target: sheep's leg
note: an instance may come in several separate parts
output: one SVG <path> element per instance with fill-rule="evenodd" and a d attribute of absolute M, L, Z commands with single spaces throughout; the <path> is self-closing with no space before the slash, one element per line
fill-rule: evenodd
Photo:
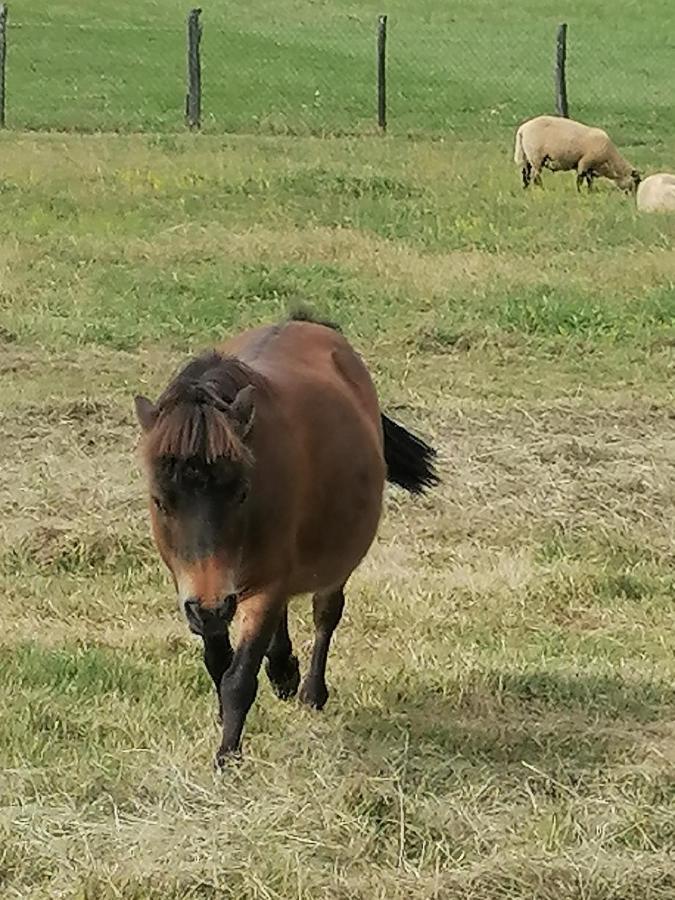
<path fill-rule="evenodd" d="M 531 177 L 532 167 L 529 161 L 525 161 L 525 163 L 521 171 L 522 176 L 523 188 L 526 189 L 529 185 L 531 181 Z"/>
<path fill-rule="evenodd" d="M 583 181 L 586 182 L 588 190 L 591 191 L 593 179 L 595 175 L 594 168 L 596 161 L 592 153 L 590 153 L 579 159 L 577 166 L 577 188 L 580 192 Z"/>
<path fill-rule="evenodd" d="M 530 168 L 530 182 L 540 187 L 542 187 L 541 171 L 543 162 L 542 160 L 535 160 L 529 162 Z"/>
<path fill-rule="evenodd" d="M 585 181 L 589 192 L 592 190 L 593 179 L 594 175 L 591 169 L 584 170 L 578 170 L 576 180 L 577 191 L 580 192 L 584 181 Z"/>
<path fill-rule="evenodd" d="M 526 163 L 529 168 L 529 182 L 541 187 L 542 187 L 541 173 L 546 157 L 539 154 L 528 156 Z"/>

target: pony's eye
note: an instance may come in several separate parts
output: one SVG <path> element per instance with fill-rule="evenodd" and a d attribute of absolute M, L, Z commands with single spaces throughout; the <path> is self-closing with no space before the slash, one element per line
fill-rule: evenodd
<path fill-rule="evenodd" d="M 249 483 L 244 479 L 243 479 L 234 485 L 234 489 L 232 492 L 232 500 L 237 505 L 243 504 L 247 499 L 249 495 Z"/>
<path fill-rule="evenodd" d="M 158 512 L 162 513 L 162 514 L 166 513 L 166 507 L 159 497 L 153 496 L 152 499 L 154 505 Z"/>

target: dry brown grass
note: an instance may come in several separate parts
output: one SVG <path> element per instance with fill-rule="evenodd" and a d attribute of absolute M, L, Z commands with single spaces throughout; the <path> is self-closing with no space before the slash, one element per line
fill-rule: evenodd
<path fill-rule="evenodd" d="M 55 745 L 46 760 L 36 748 L 55 739 L 35 732 L 30 755 L 10 737 L 4 787 L 22 800 L 4 806 L 4 875 L 12 896 L 68 896 L 76 883 L 90 897 L 458 897 L 668 898 L 673 873 L 664 839 L 673 823 L 661 799 L 672 776 L 675 699 L 667 685 L 670 610 L 658 602 L 658 585 L 672 562 L 673 419 L 620 394 L 604 410 L 569 401 L 494 409 L 478 402 L 426 412 L 421 419 L 440 445 L 444 483 L 438 494 L 417 505 L 392 492 L 379 542 L 353 581 L 348 615 L 331 663 L 332 706 L 323 720 L 274 704 L 265 691 L 249 728 L 247 762 L 220 785 L 209 781 L 208 760 L 214 736 L 209 723 L 210 696 L 202 680 L 198 701 L 171 682 L 172 672 L 199 673 L 197 655 L 181 626 L 147 540 L 140 482 L 131 465 L 136 432 L 123 395 L 52 392 L 49 368 L 27 398 L 5 406 L 3 425 L 13 451 L 26 450 L 3 474 L 5 597 L 2 630 L 6 669 L 32 708 L 42 706 L 40 676 L 11 658 L 32 644 L 62 659 L 106 651 L 120 668 L 138 666 L 137 683 L 148 682 L 147 698 L 134 708 L 117 687 L 88 688 L 86 674 L 76 681 L 88 710 L 77 715 L 64 694 L 51 693 L 57 719 L 72 729 L 80 715 L 91 746 Z M 142 369 L 143 360 L 109 354 L 108 368 Z M 153 697 L 169 689 L 172 698 L 159 721 L 153 715 Z M 304 612 L 297 635 L 304 654 L 310 634 Z M 87 371 L 92 360 L 85 351 L 70 364 Z"/>

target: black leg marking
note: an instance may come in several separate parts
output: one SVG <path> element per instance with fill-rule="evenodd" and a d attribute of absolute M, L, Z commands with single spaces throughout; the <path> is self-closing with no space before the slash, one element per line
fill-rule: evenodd
<path fill-rule="evenodd" d="M 232 662 L 233 652 L 228 633 L 203 638 L 204 663 L 213 681 L 219 704 L 219 717 L 222 722 L 222 705 L 220 695 L 220 688 L 223 676 Z"/>

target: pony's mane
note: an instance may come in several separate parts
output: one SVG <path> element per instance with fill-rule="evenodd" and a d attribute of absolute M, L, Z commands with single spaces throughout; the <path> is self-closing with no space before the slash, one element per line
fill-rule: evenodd
<path fill-rule="evenodd" d="M 323 326 L 340 333 L 342 331 L 339 325 L 329 320 L 318 317 L 309 309 L 303 306 L 299 306 L 293 310 L 289 317 L 289 321 L 294 322 L 304 322 Z"/>
<path fill-rule="evenodd" d="M 250 452 L 237 433 L 228 407 L 241 389 L 254 381 L 254 372 L 237 358 L 224 356 L 214 351 L 191 360 L 182 368 L 161 395 L 157 403 L 158 418 L 147 439 L 146 450 L 149 457 L 198 461 L 210 465 L 223 457 L 235 462 L 250 462 Z"/>

